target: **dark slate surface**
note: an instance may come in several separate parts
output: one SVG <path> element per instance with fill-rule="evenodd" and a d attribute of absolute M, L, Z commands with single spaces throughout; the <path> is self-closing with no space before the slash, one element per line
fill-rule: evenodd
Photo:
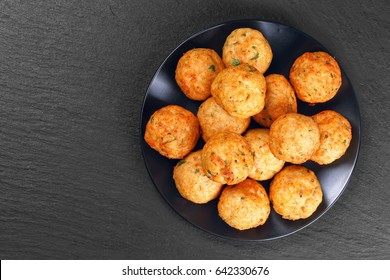
<path fill-rule="evenodd" d="M 5 259 L 283 259 L 381 259 L 390 257 L 390 184 L 389 119 L 390 11 L 388 1 L 188 1 L 4 1 L 0 2 L 0 258 Z M 228 241 L 199 230 L 177 215 L 166 203 L 153 185 L 144 165 L 140 148 L 140 114 L 145 91 L 155 71 L 168 54 L 188 36 L 217 23 L 237 18 L 255 18 L 280 22 L 297 28 L 317 39 L 333 52 L 351 80 L 359 100 L 362 117 L 362 139 L 360 156 L 349 185 L 337 203 L 319 220 L 304 230 L 285 238 L 267 242 L 245 243 Z"/>

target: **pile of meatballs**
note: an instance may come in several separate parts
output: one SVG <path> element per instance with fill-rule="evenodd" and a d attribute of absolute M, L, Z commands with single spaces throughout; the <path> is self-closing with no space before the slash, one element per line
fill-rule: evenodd
<path fill-rule="evenodd" d="M 337 112 L 328 109 L 310 117 L 297 112 L 297 99 L 310 104 L 323 103 L 332 99 L 337 93 L 342 83 L 341 72 L 336 59 L 324 52 L 307 52 L 298 57 L 291 67 L 288 79 L 277 73 L 264 76 L 271 63 L 273 56 L 272 50 L 267 40 L 259 30 L 248 28 L 239 28 L 230 33 L 224 44 L 221 58 L 215 50 L 206 48 L 191 49 L 179 59 L 175 74 L 175 79 L 182 92 L 191 100 L 202 101 L 196 116 L 181 106 L 169 105 L 155 111 L 147 122 L 144 137 L 147 144 L 165 157 L 172 159 L 181 159 L 173 169 L 173 178 L 178 191 L 186 200 L 200 204 L 219 198 L 217 206 L 219 216 L 230 226 L 239 230 L 244 230 L 261 226 L 267 221 L 272 207 L 284 219 L 295 220 L 308 218 L 315 212 L 322 200 L 321 185 L 314 172 L 300 165 L 309 160 L 322 165 L 330 164 L 344 155 L 352 140 L 352 130 L 349 121 Z M 201 150 L 193 151 L 201 135 L 205 143 Z M 272 179 L 268 193 L 260 182 Z M 248 129 L 251 118 L 258 124 L 258 128 Z"/>

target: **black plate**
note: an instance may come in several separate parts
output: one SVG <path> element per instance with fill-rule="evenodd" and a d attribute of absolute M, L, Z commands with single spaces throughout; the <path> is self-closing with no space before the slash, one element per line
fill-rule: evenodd
<path fill-rule="evenodd" d="M 353 132 L 353 137 L 349 148 L 344 156 L 330 165 L 322 166 L 310 161 L 302 164 L 315 172 L 322 186 L 323 192 L 323 201 L 313 215 L 307 219 L 295 221 L 284 220 L 272 210 L 269 218 L 264 225 L 254 229 L 240 231 L 230 227 L 219 218 L 217 211 L 217 200 L 201 205 L 194 204 L 181 197 L 176 189 L 172 176 L 173 168 L 177 161 L 165 158 L 149 147 L 143 139 L 146 124 L 152 113 L 161 107 L 171 104 L 180 105 L 196 114 L 201 102 L 191 101 L 180 90 L 175 81 L 175 68 L 180 57 L 188 50 L 201 47 L 212 48 L 221 55 L 222 47 L 227 36 L 236 28 L 247 27 L 260 30 L 269 42 L 273 51 L 273 61 L 265 75 L 273 73 L 283 74 L 286 78 L 295 59 L 305 52 L 324 51 L 335 56 L 317 41 L 300 31 L 288 26 L 276 23 L 251 19 L 249 20 L 239 20 L 226 22 L 212 27 L 193 35 L 177 47 L 165 60 L 159 68 L 153 78 L 147 91 L 144 101 L 141 124 L 141 144 L 145 163 L 154 184 L 171 207 L 192 224 L 206 231 L 226 238 L 242 240 L 267 240 L 289 235 L 307 226 L 323 215 L 337 200 L 347 185 L 356 162 L 359 150 L 360 140 L 360 116 L 358 104 L 351 83 L 342 69 L 342 85 L 338 93 L 333 99 L 326 103 L 310 106 L 302 102 L 298 102 L 298 112 L 307 115 L 313 115 L 325 109 L 330 109 L 339 112 L 350 121 Z M 200 139 L 196 149 L 200 149 L 204 145 Z M 261 182 L 268 191 L 269 181 Z M 260 127 L 252 122 L 250 127 Z"/>

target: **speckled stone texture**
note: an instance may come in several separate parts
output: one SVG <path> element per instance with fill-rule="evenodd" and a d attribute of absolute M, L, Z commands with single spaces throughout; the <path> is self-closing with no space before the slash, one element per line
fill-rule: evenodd
<path fill-rule="evenodd" d="M 125 1 L 121 0 L 97 1 L 19 1 L 1 0 L 0 6 L 0 259 L 292 259 L 390 259 L 390 173 L 389 124 L 390 6 L 388 1 L 276 1 L 272 0 L 262 1 Z M 187 37 L 216 23 L 239 18 L 253 18 L 275 21 L 295 27 L 312 36 L 333 52 L 351 80 L 359 101 L 362 118 L 362 132 L 360 156 L 349 185 L 339 200 L 322 218 L 298 233 L 274 241 L 253 243 L 232 242 L 209 234 L 194 227 L 174 212 L 156 190 L 144 166 L 140 146 L 140 113 L 145 92 L 153 75 L 166 56 Z"/>

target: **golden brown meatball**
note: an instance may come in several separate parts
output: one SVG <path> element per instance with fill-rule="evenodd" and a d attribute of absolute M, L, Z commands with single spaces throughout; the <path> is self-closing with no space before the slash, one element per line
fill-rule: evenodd
<path fill-rule="evenodd" d="M 289 113 L 280 117 L 274 121 L 270 128 L 270 132 L 269 139 L 271 152 L 279 159 L 289 162 L 297 164 L 303 163 L 311 158 L 318 148 L 320 143 L 320 135 L 319 128 L 316 122 L 310 117 L 295 113 Z"/>
<path fill-rule="evenodd" d="M 329 164 L 343 156 L 348 148 L 350 144 L 352 137 L 352 131 L 351 126 L 348 120 L 340 114 L 334 111 L 330 110 L 325 110 L 313 116 L 312 117 L 319 126 L 320 134 L 320 146 L 314 154 L 310 159 L 320 164 Z"/>
<path fill-rule="evenodd" d="M 250 173 L 249 172 L 249 177 L 255 180 L 259 180 L 259 181 L 271 179 L 273 176 L 283 168 L 285 162 L 275 157 L 271 152 L 269 148 L 269 129 L 252 129 L 247 132 L 244 137 L 249 144 L 254 158 L 254 167 Z"/>
<path fill-rule="evenodd" d="M 214 50 L 206 48 L 196 48 L 186 52 L 179 60 L 176 68 L 175 77 L 177 83 L 185 95 L 192 100 L 206 100 L 211 94 L 211 83 L 219 72 L 225 67 L 219 55 Z"/>
<path fill-rule="evenodd" d="M 271 63 L 273 55 L 272 50 L 268 42 L 261 32 L 257 30 L 249 28 L 240 28 L 233 31 L 227 38 L 223 47 L 222 59 L 226 67 L 236 66 L 240 64 L 246 63 L 256 68 L 262 74 L 266 72 Z"/>
<path fill-rule="evenodd" d="M 245 180 L 253 167 L 253 157 L 248 144 L 242 136 L 234 133 L 225 133 L 227 132 L 214 135 L 204 146 L 202 152 L 202 165 L 208 177 L 214 181 L 224 184 L 233 185 Z"/>
<path fill-rule="evenodd" d="M 258 123 L 265 127 L 270 127 L 271 123 L 282 115 L 288 113 L 297 113 L 297 103 L 294 91 L 291 85 L 287 79 L 283 75 L 275 74 L 271 74 L 265 77 L 267 87 L 266 91 L 265 100 L 265 104 L 264 108 L 260 113 L 253 116 L 253 119 Z"/>
<path fill-rule="evenodd" d="M 214 80 L 211 87 L 211 93 L 217 103 L 226 111 L 233 116 L 246 119 L 258 113 L 263 109 L 266 89 L 266 84 L 264 76 L 254 68 L 245 63 L 236 67 L 226 68 L 220 72 Z"/>
<path fill-rule="evenodd" d="M 341 71 L 338 64 L 335 59 L 325 52 L 306 52 L 295 60 L 290 71 L 290 81 L 299 99 L 305 102 L 312 103 L 323 103 L 333 98 L 336 94 L 342 83 Z"/>
<path fill-rule="evenodd" d="M 322 191 L 321 186 L 314 172 L 302 166 L 291 165 L 286 167 L 275 176 L 270 185 L 270 190 L 269 197 L 275 211 L 282 216 L 282 218 L 290 220 L 304 219 L 309 217 L 316 211 L 322 200 Z"/>
<path fill-rule="evenodd" d="M 183 160 L 179 161 L 174 168 L 173 177 L 177 189 L 181 195 L 186 199 L 191 201 L 195 203 L 201 204 L 206 203 L 218 197 L 221 191 L 223 184 L 215 182 L 209 179 L 206 175 L 201 165 L 201 150 L 193 152 L 186 156 Z"/>
<path fill-rule="evenodd" d="M 200 135 L 199 121 L 193 113 L 177 105 L 169 105 L 154 112 L 147 123 L 144 138 L 150 147 L 154 149 L 162 155 L 168 158 L 175 159 L 181 159 L 194 149 Z"/>
<path fill-rule="evenodd" d="M 210 97 L 200 105 L 197 115 L 200 124 L 201 130 L 201 134 L 205 142 L 206 142 L 214 135 L 221 132 L 232 132 L 238 134 L 242 134 L 246 130 L 250 123 L 250 118 L 245 119 L 232 116 L 227 113 L 222 107 L 218 105 L 213 97 Z"/>
<path fill-rule="evenodd" d="M 259 183 L 251 179 L 247 179 L 242 182 L 234 186 L 226 186 L 223 190 L 218 203 L 218 212 L 220 217 L 229 225 L 239 230 L 244 230 L 257 227 L 264 224 L 268 218 L 270 213 L 270 204 L 268 196 L 263 186 Z"/>

